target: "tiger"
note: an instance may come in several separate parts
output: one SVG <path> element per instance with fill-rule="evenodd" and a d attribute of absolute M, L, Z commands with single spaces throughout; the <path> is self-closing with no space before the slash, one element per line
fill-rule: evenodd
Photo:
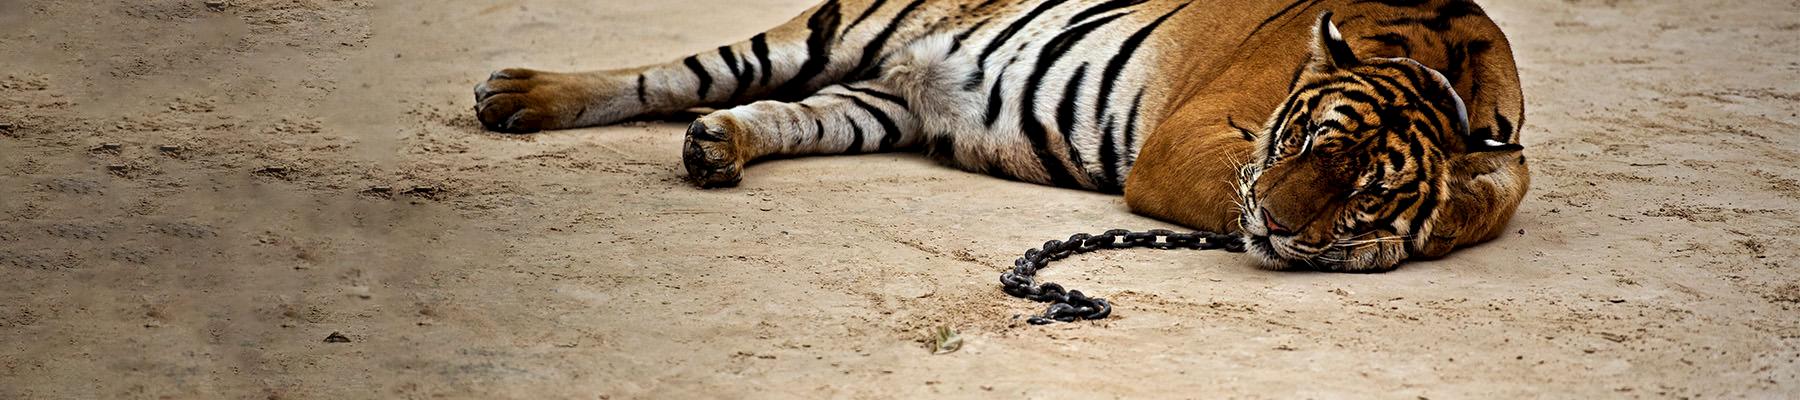
<path fill-rule="evenodd" d="M 1122 195 L 1131 212 L 1191 228 L 1237 234 L 1261 266 L 1368 273 L 1392 270 L 1408 259 L 1434 259 L 1501 236 L 1529 187 L 1529 172 L 1519 136 L 1524 123 L 1523 94 L 1508 40 L 1480 6 L 1469 0 L 825 0 L 787 22 L 748 39 L 659 64 L 591 72 L 563 73 L 521 68 L 500 69 L 476 86 L 476 117 L 487 130 L 514 134 L 593 126 L 712 108 L 688 125 L 680 155 L 689 180 L 705 189 L 740 184 L 746 165 L 764 158 L 912 151 L 959 169 L 1019 181 Z"/>

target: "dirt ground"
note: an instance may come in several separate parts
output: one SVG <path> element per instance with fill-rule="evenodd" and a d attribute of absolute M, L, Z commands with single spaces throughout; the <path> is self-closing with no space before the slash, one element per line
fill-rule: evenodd
<path fill-rule="evenodd" d="M 682 182 L 679 123 L 646 123 L 527 136 L 486 134 L 471 117 L 471 87 L 495 67 L 594 69 L 655 62 L 747 37 L 802 11 L 811 0 L 229 0 L 217 11 L 196 0 L 0 0 L 0 310 L 0 399 L 75 398 L 1339 398 L 1687 398 L 1800 396 L 1800 47 L 1800 1 L 1517 0 L 1484 4 L 1513 39 L 1530 103 L 1524 140 L 1535 169 L 1534 187 L 1504 239 L 1445 258 L 1375 275 L 1269 272 L 1234 254 L 1133 251 L 1080 257 L 1054 265 L 1045 276 L 1116 301 L 1115 319 L 1036 328 L 1013 318 L 1040 306 L 1002 295 L 995 277 L 1025 247 L 1077 231 L 1168 226 L 1129 214 L 1118 197 L 1009 182 L 942 168 L 912 154 L 780 160 L 751 167 L 742 188 L 701 191 Z M 937 325 L 961 331 L 962 351 L 932 356 L 922 342 Z"/>

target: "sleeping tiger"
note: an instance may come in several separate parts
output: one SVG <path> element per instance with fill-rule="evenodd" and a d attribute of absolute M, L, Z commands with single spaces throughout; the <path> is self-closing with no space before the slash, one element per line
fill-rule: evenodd
<path fill-rule="evenodd" d="M 705 106 L 726 107 L 692 122 L 681 154 L 690 179 L 704 188 L 740 183 L 746 163 L 773 157 L 917 150 L 956 168 L 1034 183 L 1123 194 L 1133 212 L 1199 229 L 1242 233 L 1248 249 L 1268 266 L 1358 272 L 1390 270 L 1410 258 L 1434 258 L 1500 236 L 1530 182 L 1518 135 L 1523 121 L 1523 98 L 1509 43 L 1480 7 L 1468 0 L 827 0 L 779 27 L 739 42 L 663 64 L 599 72 L 559 73 L 522 69 L 501 69 L 476 87 L 477 117 L 489 130 L 519 133 L 600 125 Z"/>

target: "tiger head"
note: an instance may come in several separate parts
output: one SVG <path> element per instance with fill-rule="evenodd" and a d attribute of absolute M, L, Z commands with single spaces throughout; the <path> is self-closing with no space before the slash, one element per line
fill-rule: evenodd
<path fill-rule="evenodd" d="M 1311 59 L 1300 71 L 1289 93 L 1256 139 L 1254 155 L 1242 169 L 1237 184 L 1242 228 L 1248 250 L 1273 268 L 1297 267 L 1349 272 L 1389 271 L 1408 258 L 1436 258 L 1460 247 L 1492 239 L 1502 232 L 1529 184 L 1521 146 L 1486 140 L 1465 140 L 1470 131 L 1466 106 L 1444 75 L 1409 58 L 1358 58 L 1325 12 L 1316 25 Z"/>

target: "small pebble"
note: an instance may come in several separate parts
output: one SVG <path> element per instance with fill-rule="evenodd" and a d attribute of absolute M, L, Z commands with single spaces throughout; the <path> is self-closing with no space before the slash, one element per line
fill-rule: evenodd
<path fill-rule="evenodd" d="M 158 150 L 165 152 L 175 152 L 181 150 L 181 147 L 177 145 L 168 145 L 167 144 L 158 146 Z"/>
<path fill-rule="evenodd" d="M 369 188 L 369 191 L 373 193 L 390 193 L 393 189 L 389 186 L 374 186 Z"/>
<path fill-rule="evenodd" d="M 0 122 L 0 130 L 9 130 L 15 127 L 12 123 L 4 122 Z"/>
<path fill-rule="evenodd" d="M 226 6 L 226 2 L 221 0 L 205 0 L 204 5 L 208 8 L 217 11 L 223 10 Z"/>
<path fill-rule="evenodd" d="M 113 171 L 123 171 L 129 169 L 129 166 L 122 164 L 113 164 L 107 166 L 107 169 Z"/>
<path fill-rule="evenodd" d="M 116 151 L 122 148 L 122 145 L 118 143 L 104 143 L 95 149 L 97 150 Z"/>
<path fill-rule="evenodd" d="M 347 343 L 351 342 L 351 339 L 339 332 L 333 332 L 324 339 L 324 343 Z"/>

